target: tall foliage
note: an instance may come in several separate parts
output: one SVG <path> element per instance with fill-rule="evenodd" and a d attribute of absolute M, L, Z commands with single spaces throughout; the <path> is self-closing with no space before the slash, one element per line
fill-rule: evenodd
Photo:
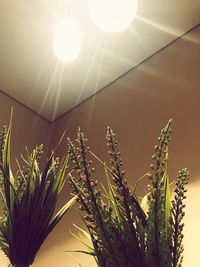
<path fill-rule="evenodd" d="M 11 171 L 10 156 L 11 122 L 9 128 L 4 127 L 0 134 L 0 188 L 3 204 L 3 216 L 0 217 L 0 247 L 8 257 L 12 266 L 21 267 L 27 267 L 32 264 L 39 249 L 46 238 L 74 202 L 76 197 L 74 197 L 66 204 L 54 215 L 55 208 L 57 200 L 65 182 L 65 176 L 68 160 L 67 156 L 59 163 L 53 152 L 50 157 L 43 172 L 40 170 L 39 161 L 43 150 L 43 146 L 37 146 L 30 154 L 28 153 L 26 158 L 22 157 L 22 164 L 18 163 L 18 170 L 15 178 Z"/>
<path fill-rule="evenodd" d="M 105 267 L 178 267 L 182 267 L 183 239 L 183 225 L 182 220 L 184 216 L 184 202 L 186 190 L 185 187 L 188 181 L 188 170 L 184 169 L 179 172 L 175 187 L 173 200 L 171 202 L 168 168 L 168 143 L 170 138 L 171 126 L 171 120 L 162 130 L 158 142 L 154 149 L 153 162 L 151 165 L 151 172 L 147 175 L 150 180 L 150 184 L 148 190 L 146 205 L 148 209 L 146 213 L 135 195 L 135 191 L 131 189 L 126 180 L 122 161 L 115 134 L 112 129 L 108 127 L 106 135 L 110 158 L 110 166 L 107 165 L 91 152 L 83 132 L 79 130 L 75 144 L 69 138 L 68 142 L 70 158 L 73 164 L 74 171 L 70 173 L 69 179 L 73 194 L 77 197 L 81 209 L 85 214 L 83 218 L 89 232 L 93 247 L 89 247 L 89 251 L 84 252 L 94 256 L 99 267 Z M 92 154 L 102 165 L 105 170 L 106 178 L 108 183 L 107 188 L 99 189 L 90 157 Z"/>

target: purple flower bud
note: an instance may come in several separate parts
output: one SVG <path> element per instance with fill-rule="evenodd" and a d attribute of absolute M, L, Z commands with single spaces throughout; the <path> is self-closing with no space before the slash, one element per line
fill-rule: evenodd
<path fill-rule="evenodd" d="M 95 183 L 94 182 L 90 182 L 90 186 L 93 187 L 94 187 Z"/>

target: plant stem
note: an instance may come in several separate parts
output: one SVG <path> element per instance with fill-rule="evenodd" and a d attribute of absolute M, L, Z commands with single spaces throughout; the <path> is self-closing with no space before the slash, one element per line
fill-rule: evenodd
<path fill-rule="evenodd" d="M 97 217 L 97 219 L 100 224 L 100 228 L 103 232 L 103 235 L 109 247 L 111 254 L 114 255 L 114 251 L 111 244 L 107 238 L 107 235 L 104 228 L 104 224 L 102 220 L 100 212 L 99 207 L 96 202 L 96 199 L 94 195 L 92 187 L 90 183 L 90 175 L 87 168 L 86 163 L 85 151 L 83 142 L 82 138 L 80 139 L 81 151 L 83 159 L 84 172 L 85 172 L 87 184 L 89 191 L 91 194 L 92 201 L 94 205 Z M 121 267 L 117 261 L 115 257 L 113 257 L 116 265 L 115 266 Z"/>

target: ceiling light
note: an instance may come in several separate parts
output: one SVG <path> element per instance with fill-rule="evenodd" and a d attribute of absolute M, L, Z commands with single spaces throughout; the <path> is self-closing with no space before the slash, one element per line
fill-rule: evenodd
<path fill-rule="evenodd" d="M 106 32 L 116 32 L 124 30 L 132 21 L 136 15 L 137 9 L 137 0 L 89 0 L 89 8 L 90 16 L 94 23 L 102 30 Z"/>
<path fill-rule="evenodd" d="M 73 60 L 79 55 L 80 51 L 80 34 L 76 26 L 71 20 L 67 19 L 60 23 L 56 29 L 53 45 L 53 48 L 54 52 L 58 58 L 62 60 L 62 61 L 69 62 Z"/>

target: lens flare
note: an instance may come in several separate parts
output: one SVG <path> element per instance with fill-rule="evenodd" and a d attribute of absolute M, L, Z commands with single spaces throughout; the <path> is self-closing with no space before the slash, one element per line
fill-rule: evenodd
<path fill-rule="evenodd" d="M 106 32 L 118 32 L 123 30 L 127 27 L 128 27 L 135 17 L 136 16 L 137 8 L 138 5 L 137 0 L 89 0 L 89 10 L 90 16 L 93 22 L 102 30 Z"/>
<path fill-rule="evenodd" d="M 70 20 L 65 20 L 60 23 L 57 28 L 55 34 L 53 45 L 53 50 L 56 56 L 61 60 L 67 62 L 69 62 L 73 60 L 79 55 L 80 51 L 81 44 L 80 43 L 80 34 L 75 24 Z"/>

